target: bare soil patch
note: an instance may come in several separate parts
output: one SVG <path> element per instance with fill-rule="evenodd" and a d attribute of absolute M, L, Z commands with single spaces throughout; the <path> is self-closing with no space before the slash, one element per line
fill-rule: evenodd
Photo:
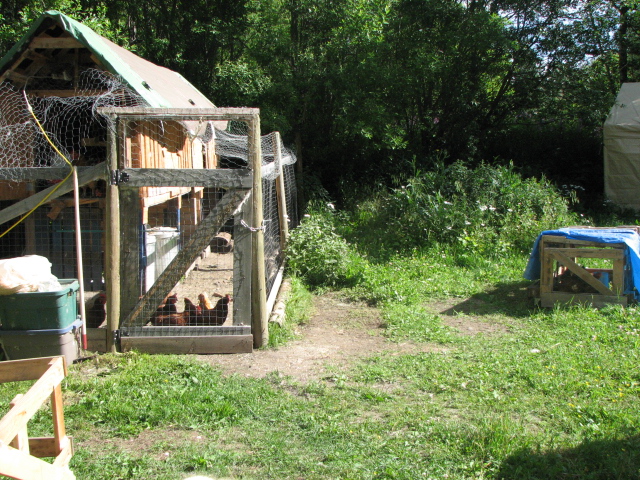
<path fill-rule="evenodd" d="M 314 312 L 307 324 L 298 327 L 298 339 L 276 349 L 260 349 L 247 354 L 219 355 L 206 355 L 198 358 L 221 369 L 225 375 L 235 374 L 250 377 L 260 378 L 276 373 L 302 383 L 323 380 L 329 373 L 345 369 L 356 360 L 377 354 L 396 355 L 447 350 L 441 346 L 408 342 L 398 343 L 389 341 L 384 335 L 383 321 L 379 310 L 364 303 L 347 301 L 337 293 L 328 293 L 314 298 Z M 205 291 L 214 303 L 213 293 L 232 294 L 232 253 L 212 254 L 198 261 L 198 266 L 173 290 L 178 294 L 180 305 L 186 297 L 196 302 L 199 294 Z M 507 331 L 507 326 L 498 322 L 485 321 L 487 317 L 474 314 L 480 306 L 477 299 L 454 300 L 433 302 L 426 306 L 433 312 L 442 316 L 444 323 L 456 329 L 463 335 L 488 334 L 500 334 Z M 231 313 L 224 325 L 232 325 Z"/>
<path fill-rule="evenodd" d="M 381 353 L 394 355 L 411 353 L 441 351 L 441 347 L 410 342 L 394 343 L 385 338 L 380 311 L 363 303 L 349 302 L 334 293 L 314 297 L 314 313 L 308 323 L 299 327 L 299 338 L 285 346 L 275 349 L 261 349 L 248 354 L 202 356 L 202 360 L 221 368 L 225 375 L 237 374 L 243 376 L 260 378 L 276 373 L 302 383 L 322 380 L 327 374 L 328 370 L 339 371 L 348 366 L 358 359 Z"/>

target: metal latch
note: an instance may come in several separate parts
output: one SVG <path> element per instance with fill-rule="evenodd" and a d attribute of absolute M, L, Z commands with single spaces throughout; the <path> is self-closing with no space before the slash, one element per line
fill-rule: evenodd
<path fill-rule="evenodd" d="M 111 173 L 111 185 L 119 185 L 119 184 L 128 182 L 129 178 L 130 178 L 129 174 L 120 170 L 112 170 Z"/>

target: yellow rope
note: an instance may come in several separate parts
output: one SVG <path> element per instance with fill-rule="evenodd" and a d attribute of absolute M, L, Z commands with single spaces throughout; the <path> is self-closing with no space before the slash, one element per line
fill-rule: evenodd
<path fill-rule="evenodd" d="M 0 234 L 0 238 L 3 237 L 23 221 L 50 198 L 73 174 L 73 165 L 51 140 L 39 121 L 32 108 L 29 102 L 25 91 L 23 89 L 23 95 L 28 109 L 36 124 L 48 142 L 59 156 L 69 165 L 70 169 L 68 175 L 35 206 L 4 232 Z"/>

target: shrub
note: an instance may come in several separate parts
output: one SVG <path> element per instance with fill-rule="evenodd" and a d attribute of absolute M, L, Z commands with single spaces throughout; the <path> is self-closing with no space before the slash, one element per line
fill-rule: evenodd
<path fill-rule="evenodd" d="M 447 166 L 439 162 L 431 172 L 417 172 L 402 185 L 378 196 L 358 207 L 352 218 L 353 225 L 344 232 L 367 240 L 370 244 L 367 249 L 379 253 L 409 250 L 413 248 L 428 248 L 438 244 L 462 251 L 471 251 L 474 255 L 500 253 L 507 251 L 528 252 L 540 231 L 578 223 L 577 217 L 569 211 L 568 201 L 545 179 L 524 179 L 510 166 L 493 166 L 482 164 L 473 169 L 459 162 Z"/>
<path fill-rule="evenodd" d="M 291 233 L 288 243 L 287 251 L 289 272 L 304 279 L 311 288 L 350 286 L 357 282 L 360 275 L 359 260 L 345 239 L 337 233 L 333 223 L 334 219 L 332 212 L 327 209 L 320 209 L 316 206 L 305 217 L 300 225 Z"/>

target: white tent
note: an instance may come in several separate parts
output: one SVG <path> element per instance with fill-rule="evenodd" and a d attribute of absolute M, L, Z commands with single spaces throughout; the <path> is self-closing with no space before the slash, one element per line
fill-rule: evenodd
<path fill-rule="evenodd" d="M 604 157 L 605 193 L 607 198 L 619 206 L 636 210 L 640 210 L 640 83 L 623 83 L 615 102 L 604 124 Z"/>

